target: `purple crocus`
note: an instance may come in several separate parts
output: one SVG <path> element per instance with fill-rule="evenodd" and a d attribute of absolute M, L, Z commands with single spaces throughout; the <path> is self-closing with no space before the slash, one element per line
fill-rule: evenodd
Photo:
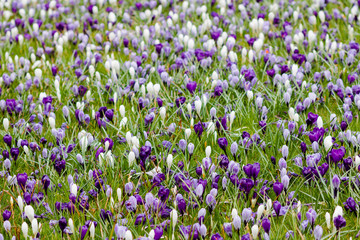
<path fill-rule="evenodd" d="M 4 143 L 8 145 L 10 147 L 11 147 L 12 139 L 11 135 L 7 134 L 3 137 L 3 139 Z"/>
<path fill-rule="evenodd" d="M 67 225 L 67 221 L 65 217 L 61 217 L 59 221 L 59 226 L 62 232 L 63 235 L 65 229 Z"/>
<path fill-rule="evenodd" d="M 257 178 L 260 171 L 260 165 L 259 163 L 255 163 L 253 164 L 248 164 L 243 167 L 243 169 L 245 173 L 249 178 L 253 178 L 255 181 L 256 179 Z"/>
<path fill-rule="evenodd" d="M 283 190 L 284 186 L 283 184 L 277 181 L 273 184 L 273 189 L 277 197 L 278 196 L 279 196 Z"/>
<path fill-rule="evenodd" d="M 264 218 L 262 221 L 262 227 L 267 234 L 269 234 L 270 230 L 271 224 L 270 220 L 268 218 Z"/>
<path fill-rule="evenodd" d="M 346 226 L 346 221 L 343 216 L 339 215 L 333 219 L 335 228 L 338 230 L 339 230 L 344 227 Z"/>
<path fill-rule="evenodd" d="M 337 163 L 343 159 L 345 155 L 346 151 L 344 147 L 343 146 L 338 149 L 333 148 L 328 154 L 328 156 L 330 156 L 331 161 L 336 164 Z"/>
<path fill-rule="evenodd" d="M 24 192 L 26 188 L 25 188 L 28 177 L 27 173 L 22 173 L 17 174 L 17 182 L 20 187 Z"/>
<path fill-rule="evenodd" d="M 212 235 L 211 240 L 224 240 L 220 234 L 218 233 L 216 233 Z"/>
<path fill-rule="evenodd" d="M 84 239 L 86 235 L 88 230 L 88 226 L 84 225 L 80 227 L 79 230 L 81 240 L 83 240 Z"/>
<path fill-rule="evenodd" d="M 200 138 L 204 130 L 203 125 L 201 122 L 198 122 L 198 123 L 194 125 L 194 130 L 198 137 Z"/>
<path fill-rule="evenodd" d="M 273 203 L 273 207 L 275 212 L 277 216 L 279 216 L 281 208 L 282 207 L 280 202 L 278 201 L 274 201 Z"/>
<path fill-rule="evenodd" d="M 310 112 L 308 113 L 308 117 L 306 121 L 307 125 L 311 125 L 315 123 L 316 123 L 317 120 L 319 116 L 317 114 Z"/>
<path fill-rule="evenodd" d="M 197 82 L 195 81 L 189 81 L 186 86 L 187 90 L 192 94 L 194 93 L 197 87 Z"/>
<path fill-rule="evenodd" d="M 223 138 L 219 138 L 217 142 L 218 142 L 219 147 L 226 153 L 226 149 L 228 145 L 228 142 L 226 138 L 224 136 Z"/>
<path fill-rule="evenodd" d="M 3 221 L 5 221 L 9 220 L 12 214 L 12 212 L 6 209 L 3 213 L 2 215 L 3 217 Z"/>

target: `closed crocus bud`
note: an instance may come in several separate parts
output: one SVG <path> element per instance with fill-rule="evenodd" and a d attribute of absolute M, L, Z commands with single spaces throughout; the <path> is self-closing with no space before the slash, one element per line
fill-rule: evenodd
<path fill-rule="evenodd" d="M 276 181 L 273 185 L 273 189 L 277 197 L 278 196 L 279 196 L 283 190 L 284 186 L 283 184 L 277 181 L 277 183 Z"/>
<path fill-rule="evenodd" d="M 334 189 L 334 197 L 337 197 L 337 193 L 340 186 L 341 181 L 339 177 L 337 176 L 339 175 L 334 175 L 332 180 L 332 184 Z"/>
<path fill-rule="evenodd" d="M 252 226 L 251 231 L 253 238 L 253 239 L 257 239 L 258 237 L 259 232 L 259 228 L 257 224 L 256 224 Z"/>
<path fill-rule="evenodd" d="M 85 237 L 87 233 L 88 229 L 89 228 L 85 225 L 81 226 L 79 229 L 80 239 L 83 240 Z"/>
<path fill-rule="evenodd" d="M 59 221 L 59 226 L 62 232 L 64 232 L 65 229 L 67 225 L 67 221 L 65 217 L 61 217 Z"/>
<path fill-rule="evenodd" d="M 333 143 L 332 138 L 331 136 L 327 136 L 326 138 L 325 136 L 324 142 L 325 150 L 328 151 L 332 148 Z"/>
<path fill-rule="evenodd" d="M 191 129 L 185 129 L 185 139 L 188 140 L 190 136 L 191 132 Z"/>
<path fill-rule="evenodd" d="M 289 175 L 283 175 L 285 176 L 281 177 L 281 182 L 283 185 L 285 190 L 287 190 L 289 186 L 289 182 L 290 180 L 288 176 Z"/>
<path fill-rule="evenodd" d="M 278 201 L 274 201 L 273 204 L 273 208 L 277 216 L 279 216 L 279 215 L 281 208 L 282 207 L 280 202 Z"/>
<path fill-rule="evenodd" d="M 232 221 L 234 228 L 234 229 L 238 231 L 240 229 L 242 221 L 241 220 L 240 216 L 238 215 L 237 215 L 233 217 L 233 221 Z"/>
<path fill-rule="evenodd" d="M 25 211 L 25 215 L 30 221 L 30 222 L 34 219 L 35 215 L 33 207 L 29 205 L 27 205 L 26 207 L 25 205 L 24 213 Z"/>
<path fill-rule="evenodd" d="M 253 92 L 250 90 L 246 92 L 247 96 L 247 97 L 249 101 L 252 100 L 253 96 Z"/>
<path fill-rule="evenodd" d="M 35 218 L 31 221 L 32 231 L 34 236 L 36 236 L 39 230 L 38 222 L 36 218 Z"/>
<path fill-rule="evenodd" d="M 323 230 L 321 226 L 317 225 L 314 230 L 314 234 L 315 240 L 320 240 L 323 234 Z"/>
<path fill-rule="evenodd" d="M 167 166 L 170 170 L 173 162 L 173 155 L 171 154 L 170 153 L 167 157 L 166 161 L 167 165 Z"/>
<path fill-rule="evenodd" d="M 188 151 L 190 155 L 192 155 L 195 147 L 193 143 L 189 143 L 188 146 Z"/>
<path fill-rule="evenodd" d="M 23 213 L 24 205 L 24 204 L 23 200 L 21 196 L 18 196 L 17 199 L 17 201 L 21 214 Z"/>
<path fill-rule="evenodd" d="M 355 166 L 357 169 L 360 165 L 360 158 L 357 154 L 355 157 L 354 164 L 355 162 Z"/>
<path fill-rule="evenodd" d="M 121 117 L 125 118 L 123 117 L 125 117 L 125 111 L 126 113 L 125 108 L 124 104 L 123 106 L 122 104 L 119 108 L 119 110 Z"/>
<path fill-rule="evenodd" d="M 153 229 L 149 232 L 148 237 L 149 235 L 148 239 L 150 240 L 154 240 L 155 235 L 155 231 Z"/>
<path fill-rule="evenodd" d="M 170 214 L 170 215 L 172 222 L 174 229 L 176 225 L 178 220 L 178 214 L 176 210 L 174 209 L 173 209 Z"/>
<path fill-rule="evenodd" d="M 258 207 L 257 212 L 257 220 L 258 222 L 261 218 L 261 217 L 265 210 L 265 208 L 264 204 L 262 204 Z"/>
<path fill-rule="evenodd" d="M 12 138 L 11 135 L 7 134 L 3 137 L 3 139 L 4 143 L 10 147 L 11 147 L 12 142 Z"/>
<path fill-rule="evenodd" d="M 118 201 L 121 202 L 122 196 L 122 190 L 119 188 L 117 188 L 117 193 Z"/>
<path fill-rule="evenodd" d="M 326 224 L 328 229 L 332 228 L 331 227 L 331 217 L 329 212 L 326 212 L 325 217 Z"/>
<path fill-rule="evenodd" d="M 319 116 L 317 120 L 317 126 L 318 128 L 322 128 L 323 126 L 323 121 L 321 116 Z"/>
<path fill-rule="evenodd" d="M 12 212 L 8 210 L 5 210 L 2 215 L 3 217 L 3 219 L 4 221 L 9 220 L 12 214 Z"/>
<path fill-rule="evenodd" d="M 220 148 L 226 152 L 226 149 L 228 145 L 228 142 L 226 138 L 224 136 L 223 138 L 219 138 L 218 140 L 218 144 Z"/>
<path fill-rule="evenodd" d="M 132 234 L 130 230 L 127 230 L 125 233 L 125 240 L 133 240 L 133 238 Z"/>
<path fill-rule="evenodd" d="M 95 227 L 93 222 L 91 222 L 90 225 L 90 230 L 89 228 L 90 236 L 93 240 L 95 237 Z"/>
<path fill-rule="evenodd" d="M 78 188 L 76 184 L 72 183 L 70 187 L 70 194 L 71 192 L 74 196 L 75 194 L 75 198 L 77 196 L 77 192 Z"/>
<path fill-rule="evenodd" d="M 267 234 L 269 234 L 270 230 L 271 224 L 270 220 L 268 218 L 264 218 L 262 221 L 262 227 Z"/>
<path fill-rule="evenodd" d="M 207 146 L 205 150 L 206 156 L 208 159 L 210 157 L 211 153 L 211 147 L 209 146 Z"/>
<path fill-rule="evenodd" d="M 232 236 L 232 223 L 224 223 L 223 225 L 224 231 L 231 239 Z"/>
<path fill-rule="evenodd" d="M 11 228 L 11 224 L 7 219 L 5 222 L 4 220 L 3 226 L 5 230 L 5 231 L 9 232 Z"/>
<path fill-rule="evenodd" d="M 68 224 L 70 228 L 73 233 L 74 235 L 75 233 L 75 229 L 74 224 L 72 218 L 69 218 L 68 223 Z"/>
<path fill-rule="evenodd" d="M 11 166 L 11 161 L 9 159 L 5 159 L 5 160 L 3 164 L 4 168 L 8 171 L 10 170 Z"/>
<path fill-rule="evenodd" d="M 21 228 L 24 238 L 27 239 L 28 235 L 28 226 L 26 222 L 23 222 Z"/>
<path fill-rule="evenodd" d="M 132 151 L 131 150 L 128 156 L 128 160 L 129 166 L 130 167 L 134 164 L 135 160 L 135 153 Z"/>
<path fill-rule="evenodd" d="M 233 220 L 238 214 L 238 213 L 237 209 L 233 208 L 231 214 Z"/>
<path fill-rule="evenodd" d="M 166 117 L 166 108 L 165 107 L 161 107 L 159 112 L 160 114 L 160 118 L 161 116 L 162 121 L 164 121 Z"/>
<path fill-rule="evenodd" d="M 283 158 L 285 158 L 286 159 L 289 153 L 288 146 L 284 145 L 283 146 L 281 150 Z"/>
<path fill-rule="evenodd" d="M 305 154 L 307 149 L 307 146 L 305 142 L 301 142 L 300 146 L 303 153 Z"/>
<path fill-rule="evenodd" d="M 53 117 L 49 117 L 49 124 L 51 128 L 51 129 L 55 129 L 55 119 Z"/>
<path fill-rule="evenodd" d="M 238 144 L 235 142 L 234 141 L 231 145 L 230 150 L 232 155 L 235 157 L 238 149 Z"/>
<path fill-rule="evenodd" d="M 70 113 L 70 112 L 67 106 L 64 106 L 63 109 L 63 114 L 65 118 L 68 118 Z"/>
<path fill-rule="evenodd" d="M 29 156 L 30 155 L 30 151 L 28 147 L 26 145 L 23 147 L 25 154 Z"/>
<path fill-rule="evenodd" d="M 252 214 L 252 210 L 249 208 L 244 208 L 242 212 L 242 218 L 244 222 L 248 222 L 251 218 Z"/>
<path fill-rule="evenodd" d="M 195 109 L 198 115 L 200 115 L 200 114 L 202 103 L 200 100 L 196 100 L 198 101 L 195 101 L 194 105 L 195 103 Z"/>
<path fill-rule="evenodd" d="M 9 120 L 6 118 L 4 118 L 3 121 L 3 125 L 6 132 L 8 131 L 9 125 Z"/>
<path fill-rule="evenodd" d="M 81 154 L 77 154 L 76 157 L 76 158 L 79 163 L 79 164 L 83 165 L 84 164 L 84 160 Z"/>

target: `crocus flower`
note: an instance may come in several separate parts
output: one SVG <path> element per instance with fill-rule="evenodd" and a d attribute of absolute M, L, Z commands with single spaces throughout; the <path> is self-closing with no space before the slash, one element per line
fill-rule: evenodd
<path fill-rule="evenodd" d="M 308 114 L 308 119 L 307 117 L 306 123 L 309 125 L 316 123 L 317 119 L 319 116 L 317 114 L 310 112 Z"/>
<path fill-rule="evenodd" d="M 264 218 L 262 221 L 262 227 L 267 234 L 269 234 L 271 225 L 270 220 L 268 218 Z"/>
<path fill-rule="evenodd" d="M 8 210 L 5 210 L 2 215 L 3 217 L 3 221 L 5 221 L 9 220 L 12 214 L 12 212 Z"/>
<path fill-rule="evenodd" d="M 198 136 L 200 138 L 204 130 L 203 125 L 201 122 L 198 122 L 198 123 L 194 125 L 194 130 L 195 132 Z"/>
<path fill-rule="evenodd" d="M 334 225 L 337 230 L 339 230 L 344 227 L 346 226 L 346 220 L 342 217 L 344 216 L 338 215 L 339 216 L 335 217 L 333 221 L 334 221 Z"/>
<path fill-rule="evenodd" d="M 193 94 L 195 92 L 197 85 L 198 84 L 194 81 L 191 81 L 187 83 L 186 87 L 191 94 Z"/>
<path fill-rule="evenodd" d="M 11 147 L 12 139 L 11 135 L 7 134 L 3 137 L 3 139 L 4 143 L 8 145 L 10 147 Z"/>
<path fill-rule="evenodd" d="M 224 223 L 223 225 L 225 233 L 231 238 L 232 236 L 232 223 Z"/>
<path fill-rule="evenodd" d="M 357 207 L 358 205 L 355 200 L 351 197 L 349 197 L 344 204 L 345 209 L 346 209 L 352 212 L 356 212 L 357 211 Z"/>
<path fill-rule="evenodd" d="M 20 187 L 24 192 L 26 188 L 25 187 L 26 181 L 27 183 L 28 175 L 26 173 L 22 173 L 21 175 L 20 172 L 17 176 L 17 182 Z"/>
<path fill-rule="evenodd" d="M 328 156 L 329 155 L 331 160 L 333 161 L 331 162 L 337 163 L 343 159 L 345 155 L 346 151 L 344 147 L 343 146 L 338 149 L 333 149 L 329 152 Z"/>
<path fill-rule="evenodd" d="M 59 226 L 62 232 L 63 233 L 67 225 L 67 221 L 65 217 L 61 217 L 59 221 Z"/>
<path fill-rule="evenodd" d="M 273 207 L 275 212 L 277 216 L 279 216 L 281 208 L 282 207 L 279 201 L 274 201 L 273 203 Z"/>
<path fill-rule="evenodd" d="M 281 194 L 281 193 L 284 187 L 285 186 L 281 183 L 277 181 L 273 184 L 273 189 L 277 197 L 278 196 Z"/>
<path fill-rule="evenodd" d="M 323 234 L 323 230 L 321 226 L 317 225 L 314 230 L 314 234 L 315 240 L 320 240 Z"/>
<path fill-rule="evenodd" d="M 332 184 L 334 189 L 334 197 L 337 197 L 337 193 L 339 189 L 341 181 L 339 177 L 337 176 L 339 175 L 334 175 L 332 180 Z"/>
<path fill-rule="evenodd" d="M 223 239 L 219 233 L 216 233 L 212 235 L 211 240 L 223 240 Z"/>
<path fill-rule="evenodd" d="M 228 142 L 226 138 L 225 137 L 223 138 L 219 138 L 218 140 L 218 144 L 221 149 L 226 152 L 226 147 L 228 146 Z"/>
<path fill-rule="evenodd" d="M 86 235 L 88 230 L 88 226 L 84 225 L 79 228 L 79 232 L 81 240 L 83 240 L 84 239 Z"/>

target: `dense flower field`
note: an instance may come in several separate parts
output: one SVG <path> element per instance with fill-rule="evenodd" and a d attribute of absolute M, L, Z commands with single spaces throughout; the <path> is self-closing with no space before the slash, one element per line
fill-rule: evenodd
<path fill-rule="evenodd" d="M 348 239 L 360 236 L 360 156 L 360 134 L 359 111 L 360 107 L 359 20 L 359 1 L 323 0 L 306 1 L 262 0 L 154 0 L 138 2 L 123 0 L 0 0 L 0 183 L 1 239 L 169 239 Z"/>

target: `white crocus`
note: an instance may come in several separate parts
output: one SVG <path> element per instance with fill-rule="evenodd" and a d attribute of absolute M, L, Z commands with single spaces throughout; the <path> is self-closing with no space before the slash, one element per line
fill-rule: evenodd
<path fill-rule="evenodd" d="M 171 154 L 170 153 L 167 157 L 166 161 L 167 163 L 167 167 L 170 169 L 172 165 L 173 161 L 173 155 Z"/>
<path fill-rule="evenodd" d="M 31 221 L 32 231 L 34 236 L 36 236 L 39 230 L 39 227 L 38 222 L 36 218 L 35 218 Z"/>
<path fill-rule="evenodd" d="M 53 129 L 55 128 L 55 119 L 53 117 L 49 117 L 49 124 L 52 130 Z"/>
<path fill-rule="evenodd" d="M 26 222 L 23 222 L 21 228 L 24 238 L 27 239 L 28 235 L 28 226 Z"/>
<path fill-rule="evenodd" d="M 33 207 L 30 205 L 26 205 L 24 211 L 25 211 L 25 215 L 27 216 L 30 221 L 30 222 L 34 219 L 35 215 Z"/>
<path fill-rule="evenodd" d="M 131 150 L 128 156 L 128 162 L 130 167 L 134 164 L 135 160 L 135 153 L 132 151 Z"/>
<path fill-rule="evenodd" d="M 9 122 L 8 118 L 4 118 L 3 120 L 3 124 L 5 131 L 8 131 L 9 127 Z"/>
<path fill-rule="evenodd" d="M 208 159 L 210 157 L 211 153 L 211 147 L 209 146 L 207 146 L 205 150 L 206 156 Z"/>
<path fill-rule="evenodd" d="M 253 239 L 257 239 L 258 237 L 259 232 L 259 228 L 257 224 L 256 224 L 252 226 L 251 230 Z"/>
<path fill-rule="evenodd" d="M 326 138 L 325 136 L 324 142 L 325 150 L 328 151 L 330 150 L 333 144 L 332 139 L 332 137 L 331 136 L 327 136 Z"/>

